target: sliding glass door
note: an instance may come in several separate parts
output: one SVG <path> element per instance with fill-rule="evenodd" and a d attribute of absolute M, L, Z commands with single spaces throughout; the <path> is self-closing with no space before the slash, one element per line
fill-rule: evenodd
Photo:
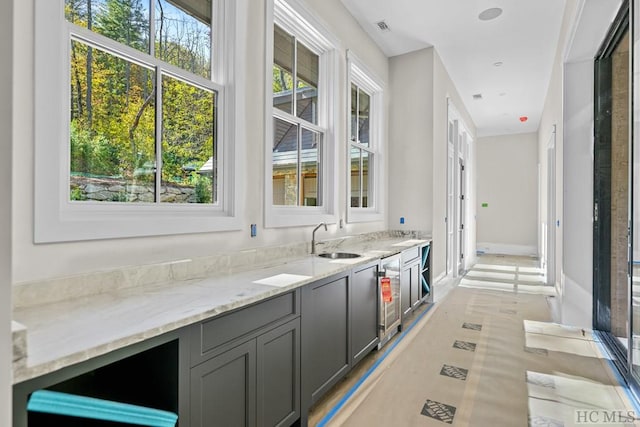
<path fill-rule="evenodd" d="M 595 60 L 595 101 L 594 176 L 594 327 L 604 339 L 608 348 L 615 356 L 617 366 L 635 388 L 639 391 L 640 377 L 640 0 L 625 0 Z"/>
<path fill-rule="evenodd" d="M 594 328 L 598 331 L 613 354 L 618 367 L 632 383 L 640 384 L 640 289 L 637 275 L 638 245 L 638 221 L 639 185 L 634 185 L 639 177 L 638 153 L 640 114 L 635 106 L 640 106 L 640 78 L 636 50 L 640 34 L 637 28 L 640 0 L 624 1 L 595 59 L 595 95 L 594 182 L 593 234 L 594 240 L 593 264 L 594 290 Z"/>

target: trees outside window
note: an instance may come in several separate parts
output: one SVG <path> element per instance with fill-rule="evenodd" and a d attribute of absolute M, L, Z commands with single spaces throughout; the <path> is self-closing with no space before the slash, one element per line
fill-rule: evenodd
<path fill-rule="evenodd" d="M 197 203 L 216 204 L 219 199 L 216 115 L 219 87 L 212 82 L 212 49 L 211 0 L 174 0 L 65 0 L 65 16 L 70 25 L 69 86 L 70 117 L 69 128 L 69 197 L 72 201 L 158 203 Z"/>

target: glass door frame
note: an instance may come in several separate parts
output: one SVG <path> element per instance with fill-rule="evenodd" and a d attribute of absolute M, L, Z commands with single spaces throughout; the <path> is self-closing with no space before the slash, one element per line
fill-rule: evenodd
<path fill-rule="evenodd" d="M 593 236 L 593 328 L 614 358 L 612 362 L 631 386 L 637 391 L 640 378 L 632 376 L 632 313 L 631 276 L 627 282 L 627 344 L 626 348 L 612 332 L 611 315 L 611 189 L 612 103 L 612 64 L 613 54 L 628 31 L 630 39 L 629 58 L 630 85 L 629 90 L 629 146 L 632 153 L 633 142 L 631 129 L 633 129 L 633 98 L 634 84 L 640 84 L 631 77 L 635 71 L 632 66 L 634 30 L 632 2 L 635 7 L 640 6 L 640 0 L 624 0 L 595 58 L 594 65 L 594 129 Z M 629 209 L 632 210 L 632 191 L 630 186 L 630 198 Z M 630 166 L 629 180 L 632 185 L 632 170 Z"/>

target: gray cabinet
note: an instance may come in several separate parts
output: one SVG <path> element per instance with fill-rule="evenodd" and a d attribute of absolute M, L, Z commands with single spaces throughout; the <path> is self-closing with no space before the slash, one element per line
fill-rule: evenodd
<path fill-rule="evenodd" d="M 256 341 L 252 340 L 225 352 L 191 369 L 190 388 L 191 426 L 198 427 L 225 426 L 254 426 L 256 422 L 256 411 L 255 407 L 256 397 Z"/>
<path fill-rule="evenodd" d="M 223 314 L 184 328 L 27 382 L 14 387 L 14 427 L 25 427 L 27 423 L 26 400 L 33 390 L 71 384 L 89 384 L 91 390 L 111 389 L 96 379 L 95 371 L 101 370 L 100 381 L 111 379 L 122 386 L 110 399 L 177 412 L 182 427 L 241 426 L 260 427 L 306 425 L 309 408 L 380 343 L 379 328 L 383 318 L 379 311 L 380 297 L 378 272 L 386 268 L 384 261 L 376 260 L 243 308 Z M 405 314 L 430 295 L 430 256 L 423 248 L 409 248 L 394 260 L 394 278 L 400 276 L 401 284 L 394 287 L 394 315 L 397 323 L 399 301 Z M 142 378 L 133 389 L 132 377 Z M 147 400 L 137 401 L 129 395 L 142 396 Z M 44 422 L 33 426 L 53 424 Z"/>
<path fill-rule="evenodd" d="M 421 251 L 419 247 L 415 247 L 406 250 L 401 253 L 402 266 L 401 271 L 401 305 L 403 318 L 409 315 L 416 306 L 420 304 L 421 298 L 421 290 L 420 292 L 421 280 L 420 276 L 421 270 Z"/>
<path fill-rule="evenodd" d="M 300 345 L 299 318 L 261 335 L 257 339 L 257 427 L 280 426 L 288 426 L 292 424 L 299 418 L 300 400 L 300 364 L 299 351 Z"/>
<path fill-rule="evenodd" d="M 191 361 L 189 397 L 190 425 L 194 427 L 229 426 L 290 426 L 300 417 L 300 341 L 299 294 L 298 291 L 282 295 L 240 310 L 191 326 Z"/>
<path fill-rule="evenodd" d="M 403 322 L 404 327 L 404 321 L 424 300 L 428 293 L 424 288 L 423 281 L 423 274 L 425 271 L 423 268 L 423 257 L 425 249 L 430 247 L 428 245 L 423 247 L 416 247 L 408 249 L 402 252 L 401 256 L 402 260 L 401 279 L 401 302 Z M 429 274 L 428 269 L 425 274 Z"/>
<path fill-rule="evenodd" d="M 374 348 L 376 347 L 379 341 L 378 336 L 378 282 L 378 263 L 354 269 L 352 274 L 351 293 L 351 355 L 352 365 L 356 364 Z"/>
<path fill-rule="evenodd" d="M 347 373 L 350 367 L 350 350 L 349 291 L 349 275 L 346 273 L 342 275 L 333 276 L 305 286 L 302 290 L 301 303 L 302 395 L 302 410 L 304 415 L 309 407 L 315 402 Z"/>

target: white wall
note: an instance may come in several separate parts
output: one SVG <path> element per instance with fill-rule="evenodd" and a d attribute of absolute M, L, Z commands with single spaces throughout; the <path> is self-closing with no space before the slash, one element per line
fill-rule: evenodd
<path fill-rule="evenodd" d="M 564 117 L 564 151 L 563 172 L 564 180 L 562 221 L 564 225 L 564 232 L 562 244 L 564 257 L 562 265 L 563 275 L 562 323 L 589 328 L 592 328 L 593 286 L 593 212 L 593 90 L 584 90 L 593 87 L 593 60 L 584 61 L 565 64 L 564 79 L 564 94 L 565 98 Z"/>
<path fill-rule="evenodd" d="M 146 264 L 277 244 L 310 240 L 312 226 L 281 229 L 265 229 L 263 225 L 264 211 L 263 207 L 264 135 L 264 100 L 265 86 L 264 51 L 265 11 L 262 2 L 250 1 L 249 13 L 242 15 L 247 32 L 242 49 L 246 54 L 243 63 L 246 86 L 245 112 L 237 119 L 246 125 L 243 137 L 246 142 L 244 177 L 240 192 L 245 208 L 240 217 L 244 225 L 242 231 L 142 238 L 137 238 L 35 245 L 33 241 L 33 154 L 33 110 L 34 0 L 15 2 L 16 23 L 14 32 L 15 70 L 15 91 L 21 95 L 13 100 L 13 111 L 15 116 L 14 163 L 20 167 L 14 168 L 13 205 L 14 219 L 13 265 L 15 283 L 120 267 L 135 264 Z M 345 49 L 351 49 L 370 68 L 386 86 L 388 79 L 388 60 L 350 15 L 339 0 L 302 0 L 342 43 L 338 58 L 339 74 L 337 78 L 341 113 L 336 132 L 338 148 L 339 205 L 337 210 L 340 218 L 346 218 L 346 194 L 344 176 L 346 172 L 346 68 Z M 387 229 L 385 220 L 373 223 L 349 224 L 341 230 L 335 225 L 318 238 Z M 258 237 L 250 238 L 250 223 L 257 223 Z M 238 0 L 237 5 L 246 4 Z"/>
<path fill-rule="evenodd" d="M 434 245 L 432 264 L 434 279 L 444 273 L 446 266 L 446 200 L 448 105 L 449 98 L 465 123 L 472 139 L 475 139 L 476 132 L 475 127 L 436 49 L 429 48 L 390 58 L 391 101 L 389 119 L 389 158 L 390 162 L 389 223 L 391 228 L 424 230 L 432 234 Z M 475 255 L 475 226 L 471 223 L 469 234 L 469 246 L 473 248 L 471 253 Z M 473 171 L 473 157 L 466 162 Z M 399 224 L 400 216 L 405 218 L 405 226 Z"/>
<path fill-rule="evenodd" d="M 11 187 L 3 184 L 0 188 L 0 214 L 0 426 L 10 426 L 12 417 L 12 348 L 11 321 L 11 210 Z M 12 164 L 11 160 L 12 146 L 12 76 L 12 55 L 13 1 L 8 1 L 3 3 L 3 9 L 0 15 L 0 54 L 3 59 L 0 63 L 0 182 L 11 183 Z"/>
<path fill-rule="evenodd" d="M 433 219 L 432 203 L 433 193 L 433 89 L 432 71 L 434 49 L 423 49 L 389 59 L 391 104 L 389 115 L 389 180 L 391 190 L 389 196 L 389 223 L 391 228 L 404 229 L 417 229 L 431 232 Z M 405 225 L 400 224 L 400 217 L 405 217 Z"/>
<path fill-rule="evenodd" d="M 540 166 L 539 220 L 538 251 L 542 254 L 542 224 L 547 222 L 548 211 L 547 202 L 548 155 L 547 151 L 550 138 L 555 125 L 555 142 L 556 162 L 555 177 L 556 181 L 555 190 L 556 194 L 555 253 L 555 276 L 547 278 L 549 282 L 554 283 L 558 291 L 558 297 L 562 302 L 564 292 L 563 287 L 563 246 L 564 220 L 562 220 L 563 210 L 563 189 L 564 135 L 565 131 L 563 115 L 564 67 L 563 63 L 566 55 L 579 8 L 579 0 L 567 0 L 551 77 L 538 132 L 538 159 Z M 561 220 L 558 226 L 557 220 Z"/>
<path fill-rule="evenodd" d="M 477 249 L 490 253 L 498 253 L 520 255 L 537 255 L 537 219 L 538 215 L 537 200 L 538 184 L 537 180 L 538 172 L 537 160 L 538 154 L 538 138 L 537 133 L 518 134 L 484 137 L 477 140 Z M 489 207 L 481 207 L 483 203 L 487 203 Z"/>

